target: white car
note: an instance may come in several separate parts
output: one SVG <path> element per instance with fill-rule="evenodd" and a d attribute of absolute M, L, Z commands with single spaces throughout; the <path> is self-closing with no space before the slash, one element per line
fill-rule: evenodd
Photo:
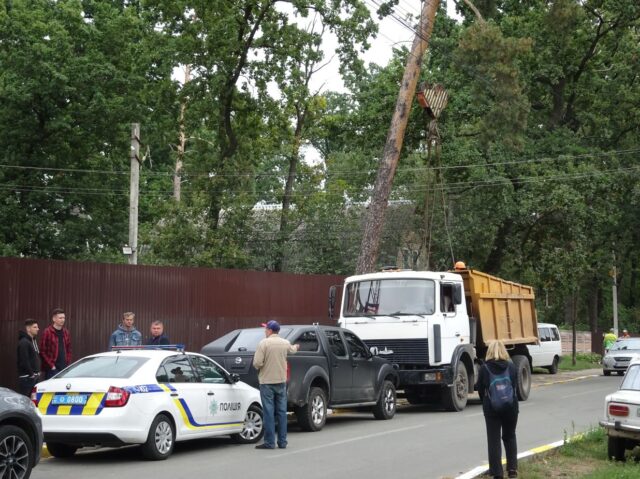
<path fill-rule="evenodd" d="M 538 323 L 538 328 L 539 344 L 533 345 L 527 345 L 528 350 L 531 357 L 532 367 L 547 368 L 550 374 L 556 374 L 558 370 L 558 366 L 562 356 L 562 346 L 560 333 L 556 325 L 548 323 Z"/>
<path fill-rule="evenodd" d="M 608 457 L 617 460 L 624 461 L 626 449 L 631 449 L 640 444 L 640 358 L 634 358 L 630 364 L 618 391 L 606 397 L 605 402 L 604 419 L 599 422 L 607 431 L 608 439 Z"/>
<path fill-rule="evenodd" d="M 100 445 L 112 447 L 140 443 L 144 457 L 155 460 L 166 459 L 172 452 L 176 441 L 225 435 L 229 435 L 238 443 L 255 443 L 263 436 L 263 414 L 258 390 L 238 380 L 238 376 L 230 373 L 206 356 L 177 350 L 140 349 L 129 348 L 88 356 L 76 362 L 52 378 L 36 385 L 31 396 L 42 419 L 45 441 L 49 452 L 56 457 L 67 457 L 73 455 L 79 447 Z"/>

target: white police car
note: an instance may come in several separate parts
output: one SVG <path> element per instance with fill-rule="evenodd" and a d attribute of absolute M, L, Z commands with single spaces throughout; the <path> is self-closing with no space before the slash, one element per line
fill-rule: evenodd
<path fill-rule="evenodd" d="M 67 457 L 73 455 L 79 447 L 100 445 L 112 447 L 140 443 L 145 458 L 158 460 L 167 458 L 173 451 L 175 441 L 225 435 L 229 435 L 238 443 L 255 443 L 263 436 L 263 415 L 258 390 L 238 380 L 238 376 L 229 373 L 208 357 L 179 350 L 120 348 L 116 351 L 88 356 L 76 362 L 52 378 L 36 385 L 33 390 L 32 399 L 42 418 L 45 442 L 50 453 L 56 457 Z"/>

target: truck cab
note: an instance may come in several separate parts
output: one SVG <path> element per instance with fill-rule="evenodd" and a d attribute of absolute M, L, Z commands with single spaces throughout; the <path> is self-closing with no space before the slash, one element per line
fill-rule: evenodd
<path fill-rule="evenodd" d="M 449 405 L 448 409 L 458 410 L 465 407 L 467 393 L 473 390 L 474 371 L 471 326 L 464 294 L 463 278 L 459 275 L 447 272 L 421 272 L 400 270 L 353 276 L 346 279 L 338 324 L 356 333 L 379 355 L 386 358 L 398 367 L 401 385 L 410 402 L 424 402 L 430 394 L 437 402 L 448 396 L 443 402 Z M 453 391 L 456 376 L 464 374 L 463 384 L 457 384 L 466 391 Z M 451 401 L 451 395 L 457 396 Z"/>

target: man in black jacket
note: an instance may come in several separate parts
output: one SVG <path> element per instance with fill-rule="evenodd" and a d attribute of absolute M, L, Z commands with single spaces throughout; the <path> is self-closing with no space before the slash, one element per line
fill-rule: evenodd
<path fill-rule="evenodd" d="M 38 382 L 40 371 L 41 362 L 40 361 L 38 345 L 35 339 L 39 331 L 39 327 L 36 320 L 28 318 L 25 322 L 25 331 L 19 331 L 19 337 L 17 351 L 18 385 L 18 392 L 30 397 L 33 386 Z"/>

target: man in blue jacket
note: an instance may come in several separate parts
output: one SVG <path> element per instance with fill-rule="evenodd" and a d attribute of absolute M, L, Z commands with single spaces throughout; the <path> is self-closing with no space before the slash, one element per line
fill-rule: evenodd
<path fill-rule="evenodd" d="M 109 349 L 112 350 L 114 346 L 138 346 L 142 344 L 142 334 L 134 327 L 135 314 L 131 312 L 124 313 L 122 322 L 112 334 L 109 343 Z"/>

